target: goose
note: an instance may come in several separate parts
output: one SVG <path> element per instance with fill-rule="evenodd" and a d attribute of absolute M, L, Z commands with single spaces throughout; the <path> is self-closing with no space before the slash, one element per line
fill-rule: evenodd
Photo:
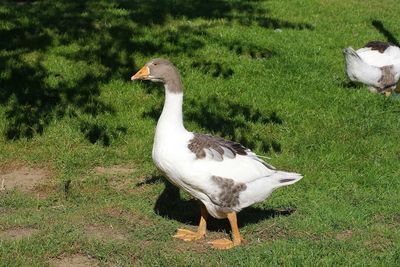
<path fill-rule="evenodd" d="M 258 157 L 255 153 L 238 143 L 207 134 L 196 133 L 186 130 L 183 124 L 182 104 L 183 100 L 183 88 L 179 73 L 175 66 L 168 60 L 156 58 L 149 61 L 135 74 L 131 77 L 131 81 L 140 80 L 146 80 L 163 83 L 165 91 L 164 105 L 156 127 L 152 153 L 153 160 L 157 168 L 163 172 L 168 180 L 191 195 L 202 203 L 200 220 L 197 232 L 179 228 L 173 237 L 186 241 L 198 240 L 206 235 L 206 223 L 208 215 L 221 219 L 225 218 L 229 220 L 232 232 L 232 240 L 224 239 L 219 239 L 209 242 L 215 249 L 228 249 L 240 245 L 243 240 L 238 229 L 236 214 L 245 207 L 264 200 L 277 188 L 293 184 L 301 179 L 302 175 L 295 173 L 276 170 L 275 168 Z"/>
<path fill-rule="evenodd" d="M 352 47 L 345 48 L 343 51 L 346 63 L 345 66 L 347 75 L 352 81 L 366 84 L 371 92 L 376 92 L 385 93 L 388 97 L 396 87 L 396 85 L 400 77 L 400 48 L 390 43 L 378 41 L 371 41 L 362 48 L 355 51 Z"/>

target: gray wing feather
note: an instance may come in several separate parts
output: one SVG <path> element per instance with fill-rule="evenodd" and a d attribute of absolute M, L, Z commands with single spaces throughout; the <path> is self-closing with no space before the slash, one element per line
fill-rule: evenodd
<path fill-rule="evenodd" d="M 220 137 L 215 137 L 210 135 L 194 133 L 194 137 L 189 141 L 188 148 L 195 154 L 197 159 L 201 159 L 208 156 L 213 159 L 217 161 L 223 161 L 224 157 L 229 158 L 234 158 L 238 155 L 243 155 L 248 156 L 257 161 L 261 163 L 271 170 L 276 168 L 260 159 L 257 155 L 250 150 L 238 143 L 232 141 L 226 140 Z"/>

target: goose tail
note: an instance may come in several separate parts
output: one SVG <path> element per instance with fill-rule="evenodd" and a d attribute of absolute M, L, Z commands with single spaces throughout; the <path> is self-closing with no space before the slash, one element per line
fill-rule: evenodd
<path fill-rule="evenodd" d="M 277 188 L 290 185 L 295 183 L 302 179 L 304 177 L 300 174 L 298 173 L 279 171 L 277 171 L 277 174 L 273 176 L 274 181 L 275 179 L 276 188 Z"/>
<path fill-rule="evenodd" d="M 346 59 L 346 60 L 351 59 L 356 60 L 360 60 L 362 61 L 361 57 L 359 56 L 355 50 L 351 47 L 346 47 L 348 48 L 343 49 L 343 53 Z"/>
<path fill-rule="evenodd" d="M 346 70 L 348 74 L 355 68 L 366 67 L 369 65 L 365 62 L 363 60 L 352 47 L 348 47 L 342 50 L 345 58 L 346 64 Z M 352 78 L 349 74 L 350 79 Z"/>
<path fill-rule="evenodd" d="M 289 172 L 281 171 L 276 171 L 275 173 L 269 176 L 263 177 L 252 182 L 246 184 L 246 190 L 240 194 L 241 208 L 243 208 L 259 202 L 263 201 L 275 190 L 281 187 L 291 185 L 297 182 L 303 178 L 301 174 Z"/>
<path fill-rule="evenodd" d="M 342 50 L 345 58 L 346 63 L 345 66 L 346 72 L 350 80 L 356 82 L 360 82 L 365 84 L 369 86 L 380 87 L 378 82 L 382 74 L 382 72 L 380 68 L 367 64 L 358 54 L 352 47 L 348 47 Z"/>

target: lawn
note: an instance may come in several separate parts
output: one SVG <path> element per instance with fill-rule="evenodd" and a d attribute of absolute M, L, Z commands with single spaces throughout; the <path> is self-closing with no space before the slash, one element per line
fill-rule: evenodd
<path fill-rule="evenodd" d="M 27 1 L 0 1 L 0 266 L 64 266 L 68 263 L 86 266 L 400 266 L 400 98 L 371 94 L 365 87 L 350 84 L 345 74 L 342 49 L 350 45 L 357 49 L 373 39 L 398 43 L 400 39 L 399 1 L 332 0 L 288 1 L 269 0 L 161 1 L 152 0 L 96 1 L 83 0 L 61 1 Z M 152 163 L 151 154 L 155 126 L 163 104 L 163 87 L 145 82 L 131 82 L 130 77 L 148 60 L 156 57 L 168 58 L 179 68 L 185 89 L 184 116 L 186 128 L 195 131 L 214 134 L 240 142 L 259 154 L 271 158 L 267 161 L 281 169 L 302 173 L 305 177 L 294 185 L 278 190 L 267 200 L 242 211 L 238 217 L 241 233 L 246 241 L 244 245 L 227 251 L 214 250 L 206 243 L 212 239 L 229 236 L 230 228 L 226 220 L 209 220 L 209 235 L 203 240 L 188 243 L 171 238 L 178 227 L 195 229 L 199 218 L 199 205 L 186 194 L 169 184 Z"/>

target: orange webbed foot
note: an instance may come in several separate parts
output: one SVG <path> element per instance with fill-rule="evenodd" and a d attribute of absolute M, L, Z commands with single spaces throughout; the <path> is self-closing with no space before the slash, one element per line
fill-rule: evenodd
<path fill-rule="evenodd" d="M 230 249 L 236 246 L 240 245 L 241 242 L 236 242 L 236 243 L 230 240 L 223 238 L 225 239 L 218 239 L 213 241 L 207 242 L 210 244 L 216 249 L 222 249 L 220 250 Z"/>
<path fill-rule="evenodd" d="M 192 241 L 200 239 L 204 237 L 205 235 L 205 233 L 201 232 L 194 232 L 189 230 L 183 229 L 177 229 L 177 231 L 175 235 L 172 237 L 186 241 Z"/>
<path fill-rule="evenodd" d="M 224 238 L 225 239 L 220 239 L 209 242 L 207 243 L 212 244 L 213 248 L 220 249 L 229 249 L 234 247 L 240 245 L 243 240 L 241 236 L 238 228 L 237 221 L 236 213 L 234 212 L 229 212 L 228 214 L 227 212 L 227 217 L 230 223 L 232 230 L 232 235 L 233 239 L 232 241 Z"/>

